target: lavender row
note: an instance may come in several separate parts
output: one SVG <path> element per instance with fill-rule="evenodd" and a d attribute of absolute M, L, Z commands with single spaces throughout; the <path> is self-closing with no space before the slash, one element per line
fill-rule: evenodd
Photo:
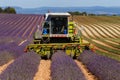
<path fill-rule="evenodd" d="M 25 37 L 23 38 L 27 37 L 31 37 L 31 36 L 34 32 L 36 28 L 36 25 L 40 25 L 40 27 L 42 23 L 41 23 L 43 20 L 43 15 L 27 15 L 23 14 L 25 15 L 20 14 L 22 15 L 18 14 L 14 14 L 10 15 L 6 14 L 0 14 L 0 23 L 1 21 L 0 26 L 0 36 L 10 36 Z M 29 21 L 31 20 L 34 22 Z"/>
<path fill-rule="evenodd" d="M 0 66 L 1 66 L 7 63 L 11 60 L 18 58 L 19 56 L 21 56 L 21 55 L 26 54 L 24 52 L 25 46 L 31 42 L 28 41 L 21 45 L 21 46 L 18 46 L 19 41 L 20 42 L 20 40 L 18 38 L 15 38 L 15 40 L 13 40 L 14 38 L 12 39 L 11 38 L 3 38 L 3 40 L 0 41 Z M 16 41 L 17 40 L 17 41 Z"/>
<path fill-rule="evenodd" d="M 66 55 L 66 53 L 62 51 L 59 51 L 55 53 L 55 55 L 54 53 L 52 57 L 51 72 L 52 80 L 85 80 L 85 78 L 83 74 L 80 69 L 74 61 L 73 59 Z"/>
<path fill-rule="evenodd" d="M 111 58 L 107 58 L 107 57 L 96 54 L 91 51 L 85 51 L 77 58 L 84 63 L 93 74 L 97 76 L 100 80 L 120 80 L 120 62 L 112 59 Z"/>
<path fill-rule="evenodd" d="M 0 66 L 1 66 L 7 63 L 11 60 L 15 59 L 14 55 L 7 51 L 0 51 Z"/>
<path fill-rule="evenodd" d="M 14 37 L 0 37 L 1 38 L 3 39 L 1 40 L 0 41 L 0 51 L 6 51 L 10 53 L 10 54 L 14 54 L 16 58 L 23 54 L 24 52 L 24 50 L 27 44 L 28 45 L 31 41 L 31 39 L 29 38 L 30 39 L 25 42 L 24 43 L 24 44 L 19 45 L 21 42 L 25 40 L 26 39 L 22 39 L 17 37 L 18 38 Z"/>
<path fill-rule="evenodd" d="M 18 58 L 11 64 L 10 64 L 6 70 L 4 70 L 0 76 L 0 80 L 33 80 L 34 77 L 36 72 L 38 71 L 38 66 L 40 62 L 40 58 L 41 60 L 40 56 L 32 52 L 31 53 L 27 53 Z"/>
<path fill-rule="evenodd" d="M 11 60 L 15 59 L 18 55 L 18 53 L 20 52 L 19 49 L 21 48 L 17 49 L 18 45 L 17 45 L 20 40 L 21 39 L 15 38 L 16 39 L 8 37 L 7 38 L 5 37 L 0 37 L 1 38 L 0 43 L 0 66 L 1 66 L 7 63 Z M 15 51 L 16 51 L 16 52 L 15 53 Z M 20 55 L 20 54 L 19 53 L 19 55 Z"/>

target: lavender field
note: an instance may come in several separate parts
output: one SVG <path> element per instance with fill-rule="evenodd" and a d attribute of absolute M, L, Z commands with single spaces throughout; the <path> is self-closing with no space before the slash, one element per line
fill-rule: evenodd
<path fill-rule="evenodd" d="M 18 14 L 0 14 L 0 36 L 6 36 L 17 37 L 24 38 L 28 38 L 32 37 L 34 32 L 36 31 L 37 25 L 41 26 L 42 24 L 43 19 L 44 19 L 43 15 L 34 15 L 30 14 L 32 15 Z"/>
<path fill-rule="evenodd" d="M 120 78 L 120 62 L 106 57 L 99 55 L 96 54 L 91 51 L 84 51 L 78 58 L 78 60 L 82 61 L 92 73 L 98 77 L 98 79 L 103 80 L 119 80 Z"/>
<path fill-rule="evenodd" d="M 119 53 L 120 45 L 119 46 L 120 41 L 120 37 L 119 21 L 117 21 L 118 20 L 120 19 L 119 17 L 109 17 L 111 18 L 105 17 L 94 17 L 87 17 L 75 16 L 73 20 L 79 24 L 79 26 L 83 25 L 85 29 L 86 30 L 82 31 L 83 35 L 84 38 L 90 42 L 96 47 L 96 51 L 90 51 L 92 50 L 85 51 L 80 55 L 76 61 L 74 60 L 63 51 L 58 51 L 54 53 L 51 60 L 41 60 L 41 56 L 35 53 L 36 52 L 24 53 L 24 50 L 25 46 L 32 42 L 33 38 L 33 35 L 37 28 L 37 24 L 41 26 L 44 19 L 43 15 L 39 15 L 15 14 L 0 14 L 0 80 L 120 80 L 120 57 Z M 117 22 L 111 22 L 116 19 Z M 107 21 L 101 21 L 105 19 Z M 94 23 L 96 20 L 97 24 Z M 113 23 L 109 24 L 110 22 Z"/>
<path fill-rule="evenodd" d="M 52 57 L 51 72 L 52 80 L 86 80 L 85 77 L 78 66 L 77 65 L 73 60 L 73 59 L 66 55 L 66 53 L 62 51 L 59 51 L 52 56 Z"/>

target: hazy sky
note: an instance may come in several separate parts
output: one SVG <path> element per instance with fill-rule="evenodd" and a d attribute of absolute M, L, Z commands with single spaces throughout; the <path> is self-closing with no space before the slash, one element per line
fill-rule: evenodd
<path fill-rule="evenodd" d="M 66 7 L 79 6 L 120 6 L 120 0 L 0 0 L 0 6 L 17 6 L 25 8 L 32 8 L 46 6 L 62 7 Z"/>

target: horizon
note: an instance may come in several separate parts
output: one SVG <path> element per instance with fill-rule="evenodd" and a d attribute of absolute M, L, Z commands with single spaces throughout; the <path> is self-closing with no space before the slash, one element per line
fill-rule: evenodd
<path fill-rule="evenodd" d="M 66 7 L 62 6 L 64 7 L 60 6 L 55 7 L 57 6 L 46 6 L 34 7 L 33 8 L 29 7 L 29 8 L 17 6 L 0 6 L 1 7 L 5 8 L 6 7 L 15 7 L 19 8 L 28 9 L 41 8 L 56 8 L 54 7 L 59 8 L 71 8 L 69 7 L 75 8 L 73 7 L 78 8 L 76 7 L 80 8 L 78 7 L 84 8 L 88 8 L 97 7 L 110 8 L 111 7 L 116 8 L 120 8 L 120 6 L 64 6 Z"/>
<path fill-rule="evenodd" d="M 104 0 L 97 0 L 99 1 L 93 0 L 92 1 L 86 0 L 82 1 L 84 0 L 79 1 L 81 0 L 72 1 L 74 0 L 69 0 L 63 1 L 65 0 L 57 1 L 53 0 L 51 1 L 47 0 L 41 1 L 43 0 L 22 0 L 18 1 L 14 0 L 2 0 L 0 1 L 0 5 L 1 7 L 14 6 L 12 7 L 16 6 L 14 7 L 29 8 L 33 8 L 48 7 L 94 7 L 95 6 L 100 7 L 98 6 L 103 7 L 120 7 L 120 3 L 119 5 L 120 1 L 118 0 L 114 1 Z"/>

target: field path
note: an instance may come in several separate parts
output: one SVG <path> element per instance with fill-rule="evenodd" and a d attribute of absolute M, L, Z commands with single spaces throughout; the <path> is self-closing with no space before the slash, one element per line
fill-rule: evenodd
<path fill-rule="evenodd" d="M 42 60 L 41 59 L 40 64 L 38 67 L 38 71 L 35 75 L 34 80 L 51 80 L 50 77 L 50 69 L 51 61 L 49 60 Z"/>
<path fill-rule="evenodd" d="M 0 67 L 0 75 L 11 63 L 15 60 L 12 60 L 7 63 L 1 66 Z"/>
<path fill-rule="evenodd" d="M 75 60 L 75 61 L 78 66 L 82 71 L 85 76 L 86 80 L 97 80 L 97 78 L 93 75 L 92 74 L 92 73 L 88 71 L 89 70 L 85 67 L 86 66 L 82 64 L 82 62 Z"/>

